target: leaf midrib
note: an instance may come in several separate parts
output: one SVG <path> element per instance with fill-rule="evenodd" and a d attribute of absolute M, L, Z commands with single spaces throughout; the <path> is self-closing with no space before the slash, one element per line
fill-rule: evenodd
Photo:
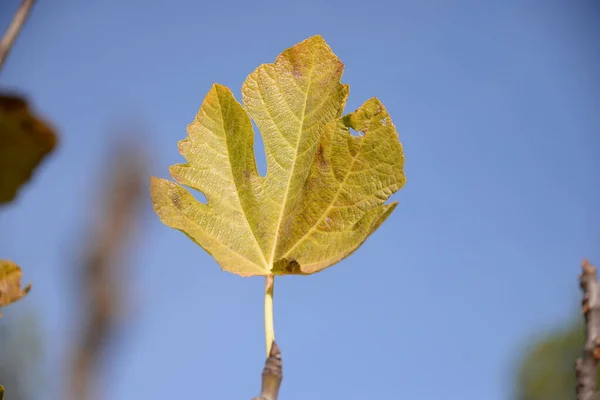
<path fill-rule="evenodd" d="M 292 164 L 292 166 L 286 187 L 286 191 L 275 231 L 275 241 L 274 241 L 270 257 L 269 266 L 271 270 L 273 268 L 275 255 L 280 236 L 279 232 L 289 195 L 290 191 L 290 185 L 295 171 L 299 149 L 299 145 L 302 138 L 302 133 L 304 129 L 306 112 L 309 94 L 312 81 L 315 63 L 316 51 L 314 51 L 312 55 L 311 66 L 308 76 L 308 82 L 301 118 L 301 125 L 298 134 L 298 138 L 296 142 L 294 158 Z"/>

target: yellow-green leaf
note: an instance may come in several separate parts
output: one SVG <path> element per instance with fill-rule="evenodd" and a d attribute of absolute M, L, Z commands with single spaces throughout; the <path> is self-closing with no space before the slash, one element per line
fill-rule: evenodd
<path fill-rule="evenodd" d="M 0 94 L 0 204 L 13 200 L 18 190 L 31 176 L 35 168 L 56 145 L 56 136 L 50 127 L 43 121 L 32 114 L 25 99 L 14 95 Z"/>
<path fill-rule="evenodd" d="M 31 283 L 24 288 L 21 287 L 21 281 L 22 273 L 20 268 L 13 262 L 6 260 L 0 260 L 0 308 L 17 301 L 25 296 L 31 290 Z"/>
<path fill-rule="evenodd" d="M 314 36 L 283 52 L 274 63 L 261 65 L 244 82 L 242 90 L 243 107 L 227 87 L 215 84 L 208 93 L 195 119 L 188 127 L 188 137 L 179 143 L 179 151 L 189 162 L 170 167 L 171 176 L 180 184 L 152 177 L 151 187 L 154 209 L 166 225 L 182 231 L 212 255 L 223 269 L 244 276 L 278 274 L 311 274 L 334 264 L 355 251 L 395 208 L 396 203 L 385 204 L 386 200 L 404 185 L 403 154 L 396 130 L 383 105 L 374 97 L 353 113 L 342 117 L 349 87 L 340 82 L 344 66 L 320 36 Z M 263 178 L 257 171 L 253 147 L 254 137 L 251 118 L 259 128 L 265 147 L 268 173 Z M 204 193 L 207 203 L 198 202 L 182 184 Z M 362 132 L 359 136 L 351 135 L 350 129 Z"/>

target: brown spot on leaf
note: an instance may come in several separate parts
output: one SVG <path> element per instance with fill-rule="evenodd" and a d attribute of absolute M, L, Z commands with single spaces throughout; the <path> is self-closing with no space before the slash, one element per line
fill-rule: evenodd
<path fill-rule="evenodd" d="M 301 72 L 299 67 L 296 63 L 295 65 L 294 63 L 292 71 L 292 76 L 293 74 L 294 78 L 302 78 L 303 76 L 302 72 Z"/>
<path fill-rule="evenodd" d="M 173 204 L 176 208 L 181 209 L 181 201 L 180 196 L 178 192 L 173 192 L 171 195 L 171 199 L 173 203 Z"/>
<path fill-rule="evenodd" d="M 325 158 L 324 154 L 324 150 L 323 145 L 319 145 L 316 157 L 319 164 L 319 167 L 323 169 L 327 168 L 328 164 L 327 160 Z"/>
<path fill-rule="evenodd" d="M 301 269 L 300 264 L 294 259 L 290 258 L 286 258 L 278 261 L 274 264 L 273 269 L 273 274 L 278 275 L 293 275 L 304 274 Z"/>

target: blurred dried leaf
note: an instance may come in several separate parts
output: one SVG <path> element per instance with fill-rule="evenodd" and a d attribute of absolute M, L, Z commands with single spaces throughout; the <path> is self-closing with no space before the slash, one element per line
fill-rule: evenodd
<path fill-rule="evenodd" d="M 55 147 L 57 138 L 51 127 L 32 113 L 25 99 L 19 96 L 0 92 L 0 204 L 12 201 L 15 197 L 20 186 L 28 181 L 36 167 Z"/>
<path fill-rule="evenodd" d="M 21 288 L 21 284 L 22 270 L 14 263 L 7 260 L 0 260 L 0 307 L 6 306 L 17 301 L 26 295 L 31 290 L 31 283 L 24 288 Z"/>

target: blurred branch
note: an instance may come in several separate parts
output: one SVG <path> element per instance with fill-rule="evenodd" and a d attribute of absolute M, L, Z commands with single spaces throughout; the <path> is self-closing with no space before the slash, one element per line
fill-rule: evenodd
<path fill-rule="evenodd" d="M 0 42 L 0 69 L 1 69 L 12 46 L 15 40 L 28 17 L 35 2 L 35 0 L 22 0 L 21 4 L 17 10 L 9 27 Z"/>
<path fill-rule="evenodd" d="M 120 297 L 122 293 L 119 286 L 121 276 L 117 268 L 117 257 L 125 247 L 135 224 L 134 217 L 141 202 L 144 184 L 144 170 L 142 161 L 138 158 L 139 150 L 132 147 L 117 151 L 116 156 L 107 163 L 112 168 L 108 184 L 102 187 L 101 192 L 105 194 L 103 214 L 101 214 L 83 261 L 81 289 L 84 305 L 83 315 L 86 320 L 74 355 L 69 392 L 71 400 L 84 400 L 90 397 L 92 380 L 96 373 L 96 368 L 106 340 L 113 331 L 118 319 L 122 304 Z"/>
<path fill-rule="evenodd" d="M 277 400 L 279 390 L 283 376 L 282 367 L 282 359 L 280 349 L 274 340 L 271 346 L 270 352 L 265 364 L 262 375 L 262 387 L 260 396 L 253 399 L 254 400 Z"/>
<path fill-rule="evenodd" d="M 583 292 L 582 309 L 585 319 L 585 342 L 583 355 L 576 362 L 577 389 L 576 387 L 577 400 L 595 400 L 600 399 L 600 394 L 596 393 L 597 364 L 600 359 L 600 284 L 597 278 L 597 270 L 585 259 L 582 264 L 582 272 L 580 276 L 580 286 Z"/>

